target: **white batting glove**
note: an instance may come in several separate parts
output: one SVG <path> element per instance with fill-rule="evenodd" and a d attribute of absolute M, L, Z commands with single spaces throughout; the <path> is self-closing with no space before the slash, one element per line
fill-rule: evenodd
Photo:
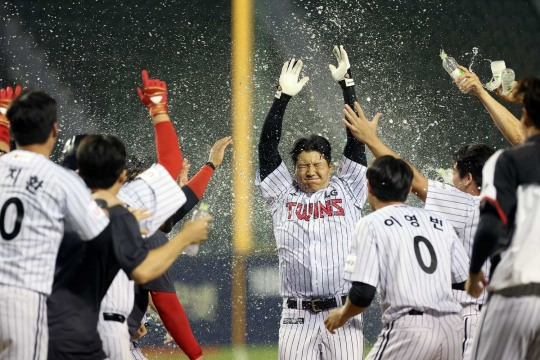
<path fill-rule="evenodd" d="M 338 62 L 338 66 L 337 68 L 333 65 L 329 63 L 329 68 L 333 77 L 335 81 L 339 82 L 340 81 L 345 80 L 345 78 L 350 78 L 350 65 L 349 61 L 348 56 L 342 45 L 338 46 L 334 46 L 333 52 Z"/>
<path fill-rule="evenodd" d="M 300 80 L 298 80 L 303 64 L 302 59 L 295 62 L 294 58 L 284 63 L 281 74 L 279 80 L 279 86 L 276 95 L 279 99 L 282 93 L 286 94 L 293 97 L 299 93 L 308 81 L 310 77 L 304 77 Z"/>

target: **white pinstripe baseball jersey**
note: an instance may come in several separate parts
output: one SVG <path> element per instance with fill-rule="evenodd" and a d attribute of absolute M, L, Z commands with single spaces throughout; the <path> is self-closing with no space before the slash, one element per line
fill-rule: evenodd
<path fill-rule="evenodd" d="M 450 185 L 435 181 L 429 180 L 427 196 L 424 208 L 445 218 L 455 230 L 467 253 L 467 261 L 470 262 L 470 258 L 472 254 L 472 247 L 479 220 L 480 210 L 480 196 L 474 196 L 464 192 Z M 487 291 L 484 291 L 482 295 L 478 298 L 470 297 L 465 291 L 455 290 L 453 292 L 456 299 L 464 306 L 475 304 L 484 304 L 487 298 Z M 489 261 L 483 267 L 484 274 L 488 274 L 489 266 Z"/>
<path fill-rule="evenodd" d="M 84 240 L 94 239 L 107 225 L 110 221 L 91 198 L 90 192 L 79 177 L 73 172 L 60 167 L 42 155 L 26 151 L 17 150 L 0 157 L 0 284 L 24 288 L 49 295 L 51 291 L 56 258 L 64 230 L 74 231 Z"/>
<path fill-rule="evenodd" d="M 146 229 L 149 233 L 144 236 L 150 236 L 158 230 L 161 225 L 185 203 L 186 199 L 185 195 L 181 189 L 162 165 L 156 164 L 138 176 L 135 180 L 124 185 L 121 189 L 118 198 L 133 208 L 145 208 L 154 215 L 140 223 L 142 228 Z M 108 312 L 121 314 L 128 317 L 133 307 L 134 299 L 134 282 L 130 280 L 124 271 L 120 271 L 115 278 L 101 304 L 101 312 Z"/>
<path fill-rule="evenodd" d="M 338 176 L 332 176 L 328 188 L 312 193 L 301 192 L 295 184 L 284 162 L 261 182 L 259 173 L 257 173 L 256 183 L 272 210 L 274 234 L 276 239 L 279 259 L 279 269 L 281 284 L 280 292 L 282 297 L 310 298 L 315 297 L 327 297 L 348 293 L 351 285 L 343 279 L 342 275 L 355 224 L 361 216 L 361 210 L 365 203 L 366 195 L 366 167 L 350 160 L 343 156 Z"/>
<path fill-rule="evenodd" d="M 467 280 L 469 263 L 464 248 L 450 224 L 440 216 L 425 210 L 400 204 L 387 206 L 370 214 L 362 219 L 355 228 L 354 237 L 344 274 L 345 280 L 361 282 L 377 287 L 381 297 L 384 324 L 390 323 L 414 309 L 420 311 L 434 310 L 443 313 L 460 313 L 461 307 L 452 296 L 452 283 L 459 283 Z"/>

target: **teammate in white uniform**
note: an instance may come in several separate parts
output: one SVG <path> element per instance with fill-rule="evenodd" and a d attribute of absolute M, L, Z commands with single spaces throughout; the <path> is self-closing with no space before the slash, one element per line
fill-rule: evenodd
<path fill-rule="evenodd" d="M 461 346 L 463 327 L 459 313 L 461 308 L 452 295 L 452 284 L 466 281 L 468 261 L 465 250 L 450 224 L 439 215 L 403 204 L 411 188 L 413 173 L 411 168 L 402 160 L 387 155 L 377 159 L 367 171 L 368 187 L 368 198 L 373 212 L 361 220 L 356 227 L 352 247 L 346 262 L 344 279 L 354 282 L 344 307 L 332 310 L 325 322 L 328 330 L 333 333 L 352 317 L 364 311 L 373 300 L 376 287 L 381 295 L 384 328 L 367 359 L 462 359 Z"/>
<path fill-rule="evenodd" d="M 342 278 L 346 255 L 351 241 L 352 231 L 361 214 L 366 192 L 365 182 L 366 162 L 364 145 L 354 139 L 350 132 L 337 176 L 332 176 L 331 148 L 327 139 L 315 135 L 297 140 L 291 153 L 295 168 L 295 180 L 290 174 L 278 151 L 283 116 L 287 102 L 301 90 L 308 78 L 297 81 L 303 64 L 300 59 L 297 63 L 294 59 L 284 64 L 279 82 L 280 87 L 262 130 L 259 146 L 260 169 L 256 177 L 256 183 L 272 211 L 274 232 L 278 250 L 281 287 L 279 292 L 283 298 L 283 307 L 279 333 L 279 359 L 362 359 L 363 353 L 362 317 L 356 317 L 334 336 L 329 336 L 324 327 L 323 320 L 330 309 L 341 305 L 351 285 Z M 333 49 L 339 63 L 339 68 L 332 68 L 334 77 L 342 86 L 346 103 L 353 103 L 355 98 L 354 83 L 350 76 L 349 63 L 343 47 Z"/>
<path fill-rule="evenodd" d="M 141 227 L 148 231 L 147 236 L 151 236 L 160 226 L 184 204 L 186 199 L 175 180 L 167 169 L 158 163 L 141 174 L 134 180 L 124 185 L 120 190 L 118 198 L 132 208 L 146 208 L 154 215 L 141 223 Z M 101 314 L 98 329 L 102 340 L 105 353 L 111 360 L 131 358 L 130 338 L 127 324 L 127 320 L 133 308 L 134 302 L 134 284 L 123 271 L 120 271 L 115 278 L 101 304 Z M 167 103 L 167 90 L 165 82 L 158 79 L 149 79 L 147 71 L 143 70 L 142 75 L 143 87 L 138 89 L 140 100 L 147 107 L 152 118 L 156 129 L 156 137 L 159 125 L 168 125 L 169 140 L 172 151 L 179 151 L 177 138 L 168 114 Z M 165 146 L 157 140 L 158 156 L 158 161 L 160 156 L 160 147 Z M 182 198 L 171 196 L 179 192 L 182 194 Z M 178 161 L 180 166 L 182 161 L 180 157 Z"/>
<path fill-rule="evenodd" d="M 64 169 L 48 160 L 58 135 L 56 101 L 43 92 L 34 91 L 23 94 L 13 102 L 7 113 L 18 149 L 0 157 L 0 350 L 0 358 L 11 359 L 44 359 L 47 355 L 48 334 L 47 323 L 46 298 L 51 292 L 56 257 L 64 231 L 75 231 L 82 240 L 94 239 L 107 225 L 109 220 L 93 200 L 88 189 L 75 173 Z"/>
<path fill-rule="evenodd" d="M 540 359 L 540 238 L 537 233 L 540 219 L 540 78 L 522 80 L 517 91 L 523 98 L 523 107 L 521 121 L 527 139 L 524 145 L 496 153 L 486 164 L 484 171 L 484 180 L 482 194 L 483 203 L 478 228 L 474 241 L 470 269 L 470 275 L 467 287 L 468 292 L 475 297 L 480 295 L 487 282 L 481 269 L 485 260 L 490 256 L 494 267 L 488 288 L 490 295 L 488 302 L 482 312 L 481 320 L 472 351 L 471 359 Z"/>
<path fill-rule="evenodd" d="M 472 252 L 472 240 L 476 231 L 479 215 L 479 197 L 482 180 L 482 168 L 489 157 L 493 154 L 494 150 L 484 144 L 462 146 L 453 155 L 453 186 L 439 182 L 426 179 L 414 166 L 410 165 L 413 171 L 412 191 L 421 201 L 425 202 L 425 209 L 434 212 L 448 220 L 456 232 L 467 252 L 467 258 L 463 260 L 468 262 Z M 358 115 L 349 108 L 344 110 L 347 119 L 346 123 L 356 137 L 367 145 L 376 157 L 387 155 L 399 156 L 386 146 L 377 136 L 376 131 L 378 120 L 370 122 L 366 119 L 359 104 L 355 104 L 355 108 Z M 454 289 L 454 296 L 462 306 L 462 314 L 464 326 L 463 353 L 470 352 L 474 336 L 479 320 L 480 311 L 487 297 L 486 291 L 480 298 L 475 299 L 467 295 L 464 289 Z M 487 271 L 488 264 L 486 264 L 483 271 Z"/>

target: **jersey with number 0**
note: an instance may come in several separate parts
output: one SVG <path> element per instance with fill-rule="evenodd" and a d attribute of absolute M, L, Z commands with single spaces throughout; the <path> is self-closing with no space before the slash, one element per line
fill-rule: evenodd
<path fill-rule="evenodd" d="M 332 177 L 328 187 L 313 193 L 302 192 L 295 184 L 284 162 L 262 181 L 258 172 L 256 183 L 271 209 L 273 216 L 273 226 L 278 250 L 281 287 L 280 292 L 283 297 L 309 298 L 314 297 L 327 297 L 348 293 L 351 285 L 342 278 L 345 262 L 355 224 L 361 216 L 361 210 L 366 200 L 366 167 L 354 162 L 343 156 L 338 174 Z"/>
<path fill-rule="evenodd" d="M 413 309 L 420 311 L 434 310 L 443 313 L 460 313 L 461 307 L 452 295 L 452 284 L 467 280 L 469 263 L 464 247 L 447 220 L 436 214 L 420 209 L 401 204 L 387 206 L 370 214 L 362 219 L 357 226 L 344 274 L 346 280 L 365 283 L 378 288 L 382 301 L 383 323 L 387 324 L 406 314 Z"/>
<path fill-rule="evenodd" d="M 156 164 L 141 174 L 134 180 L 124 185 L 121 189 L 118 197 L 130 207 L 136 209 L 146 208 L 153 216 L 140 222 L 140 226 L 148 231 L 146 236 L 150 236 L 156 232 L 162 224 L 180 208 L 186 201 L 185 195 L 179 186 L 162 165 Z M 119 271 L 102 302 L 101 307 L 101 311 L 121 314 L 128 317 L 133 307 L 134 301 L 134 283 L 128 277 L 124 271 Z"/>
<path fill-rule="evenodd" d="M 440 215 L 444 217 L 455 230 L 467 253 L 467 261 L 469 261 L 472 254 L 472 247 L 475 234 L 478 226 L 480 211 L 480 196 L 474 196 L 464 192 L 450 185 L 435 181 L 429 180 L 428 190 L 425 205 L 425 209 Z M 465 291 L 455 290 L 453 292 L 456 299 L 464 306 L 476 304 L 484 304 L 487 298 L 487 291 L 485 290 L 479 298 L 470 297 Z M 484 274 L 488 274 L 489 268 L 489 261 L 483 267 Z"/>
<path fill-rule="evenodd" d="M 83 240 L 92 240 L 109 224 L 108 218 L 91 198 L 90 192 L 79 177 L 73 172 L 60 167 L 42 155 L 27 151 L 17 150 L 0 157 L 0 284 L 23 288 L 49 295 L 52 287 L 56 257 L 65 230 L 73 231 Z"/>

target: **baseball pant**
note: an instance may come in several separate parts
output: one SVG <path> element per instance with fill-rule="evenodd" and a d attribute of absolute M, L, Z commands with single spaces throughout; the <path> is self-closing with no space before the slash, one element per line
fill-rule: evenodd
<path fill-rule="evenodd" d="M 142 350 L 139 345 L 137 341 L 131 341 L 130 344 L 130 350 L 132 354 L 132 358 L 135 360 L 147 360 L 146 356 L 143 354 Z"/>
<path fill-rule="evenodd" d="M 126 321 L 122 322 L 99 319 L 98 326 L 98 330 L 103 346 L 103 350 L 109 360 L 132 360 L 133 356 L 130 349 L 130 338 L 128 328 Z"/>
<path fill-rule="evenodd" d="M 505 297 L 494 293 L 483 308 L 479 326 L 473 345 L 471 359 L 475 360 L 486 359 L 540 359 L 540 296 Z"/>
<path fill-rule="evenodd" d="M 462 360 L 463 320 L 459 314 L 440 314 L 428 311 L 421 315 L 405 315 L 386 325 L 379 336 L 377 341 L 366 359 L 371 360 L 394 359 L 399 360 L 407 359 L 424 360 Z"/>
<path fill-rule="evenodd" d="M 461 315 L 463 320 L 464 328 L 463 353 L 463 359 L 470 359 L 475 333 L 476 335 L 477 328 L 480 322 L 480 305 L 469 305 L 462 308 Z"/>
<path fill-rule="evenodd" d="M 40 293 L 20 288 L 8 286 L 0 286 L 0 360 L 8 360 L 35 360 L 46 359 L 48 348 L 48 335 L 47 320 L 46 297 Z"/>
<path fill-rule="evenodd" d="M 354 360 L 361 360 L 363 356 L 363 324 L 361 315 L 355 317 L 348 321 L 342 328 L 338 329 L 334 335 L 327 331 L 323 321 L 328 317 L 329 310 L 316 313 L 306 310 L 288 309 L 284 300 L 279 332 L 279 360 L 339 360 L 343 359 Z"/>

